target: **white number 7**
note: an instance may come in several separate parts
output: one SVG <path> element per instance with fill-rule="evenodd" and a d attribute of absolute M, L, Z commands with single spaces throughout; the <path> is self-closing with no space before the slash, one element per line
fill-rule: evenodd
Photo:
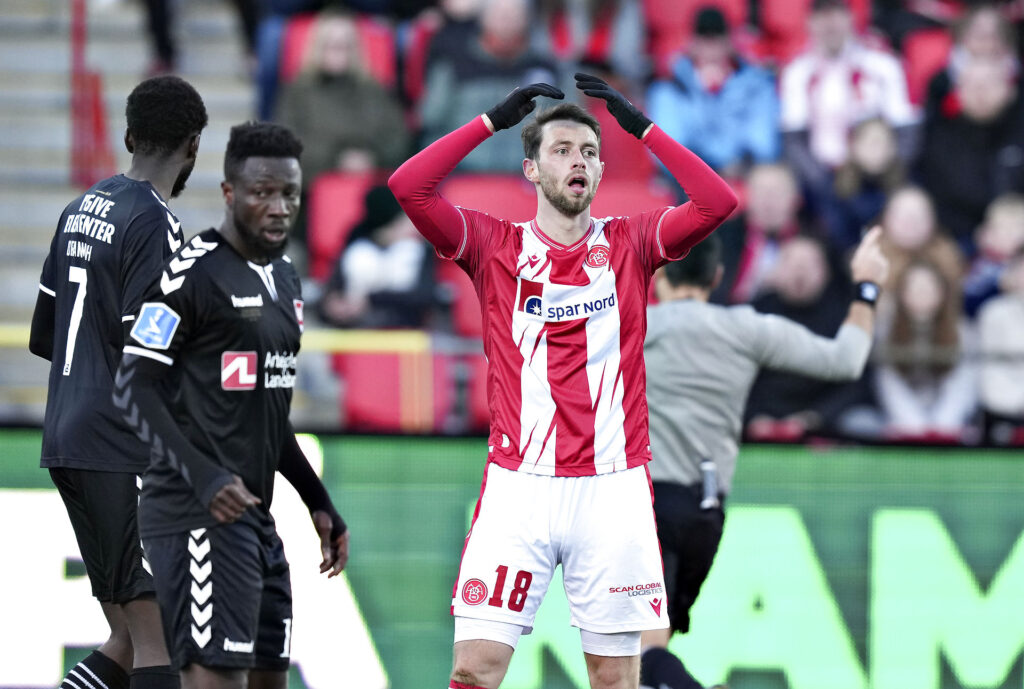
<path fill-rule="evenodd" d="M 88 273 L 84 268 L 71 266 L 69 270 L 69 281 L 80 284 L 77 290 L 69 324 L 65 361 L 62 374 L 67 377 L 70 373 L 77 336 L 83 313 L 84 303 L 87 292 Z"/>

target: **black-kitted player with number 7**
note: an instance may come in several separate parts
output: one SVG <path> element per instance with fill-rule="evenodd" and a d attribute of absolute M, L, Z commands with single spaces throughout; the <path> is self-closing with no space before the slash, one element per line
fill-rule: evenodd
<path fill-rule="evenodd" d="M 128 171 L 98 182 L 63 209 L 40 279 L 38 299 L 32 322 L 29 350 L 51 362 L 40 465 L 48 470 L 66 506 L 93 589 L 110 626 L 110 635 L 100 648 L 71 669 L 60 688 L 105 687 L 109 689 L 178 687 L 178 676 L 170 668 L 151 576 L 144 562 L 136 521 L 138 495 L 137 478 L 148 465 L 150 450 L 125 423 L 111 401 L 114 378 L 125 336 L 146 292 L 168 258 L 184 241 L 179 222 L 167 206 L 167 200 L 180 194 L 194 166 L 201 133 L 208 121 L 204 102 L 192 86 L 176 76 L 163 76 L 142 81 L 127 98 L 125 145 L 133 157 Z"/>

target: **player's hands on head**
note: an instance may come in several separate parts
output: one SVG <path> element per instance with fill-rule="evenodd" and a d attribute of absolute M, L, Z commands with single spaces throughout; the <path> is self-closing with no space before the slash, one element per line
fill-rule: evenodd
<path fill-rule="evenodd" d="M 323 559 L 320 565 L 320 573 L 328 573 L 328 579 L 341 573 L 347 563 L 349 554 L 349 533 L 342 522 L 340 530 L 328 512 L 323 510 L 316 510 L 311 515 L 320 540 Z"/>
<path fill-rule="evenodd" d="M 232 482 L 222 487 L 214 496 L 210 503 L 209 510 L 216 520 L 221 523 L 232 523 L 242 516 L 246 509 L 261 503 L 261 500 L 249 491 L 240 477 L 235 475 Z"/>
<path fill-rule="evenodd" d="M 574 75 L 576 82 L 576 87 L 588 96 L 605 100 L 608 109 L 623 129 L 640 140 L 653 122 L 649 119 L 624 96 L 606 82 L 598 77 L 584 73 L 578 72 Z"/>
<path fill-rule="evenodd" d="M 486 116 L 489 120 L 495 131 L 506 129 L 516 125 L 535 109 L 536 105 L 533 99 L 539 96 L 544 96 L 555 99 L 564 99 L 564 94 L 560 89 L 545 83 L 535 83 L 524 87 L 515 89 L 490 110 L 486 112 Z"/>
<path fill-rule="evenodd" d="M 865 234 L 855 251 L 851 259 L 851 276 L 854 283 L 868 281 L 880 285 L 885 283 L 889 272 L 889 261 L 882 250 L 881 241 L 883 231 L 881 227 L 876 225 Z"/>

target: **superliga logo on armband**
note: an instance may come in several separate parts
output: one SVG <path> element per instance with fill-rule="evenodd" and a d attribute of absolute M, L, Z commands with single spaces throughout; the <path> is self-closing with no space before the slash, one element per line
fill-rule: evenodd
<path fill-rule="evenodd" d="M 167 350 L 180 323 L 181 318 L 176 312 L 165 304 L 153 302 L 148 302 L 143 304 L 130 334 L 132 338 L 149 349 Z"/>

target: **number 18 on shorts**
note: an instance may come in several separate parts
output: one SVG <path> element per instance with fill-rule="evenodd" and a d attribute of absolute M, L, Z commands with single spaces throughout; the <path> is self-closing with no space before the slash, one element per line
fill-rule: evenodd
<path fill-rule="evenodd" d="M 555 567 L 561 564 L 573 625 L 592 632 L 607 633 L 666 628 L 668 624 L 663 574 L 653 515 L 651 492 L 645 467 L 596 476 L 554 477 L 511 471 L 492 463 L 487 466 L 484 491 L 466 543 L 451 610 L 456 616 L 518 624 L 529 634 L 538 608 L 550 584 Z"/>

